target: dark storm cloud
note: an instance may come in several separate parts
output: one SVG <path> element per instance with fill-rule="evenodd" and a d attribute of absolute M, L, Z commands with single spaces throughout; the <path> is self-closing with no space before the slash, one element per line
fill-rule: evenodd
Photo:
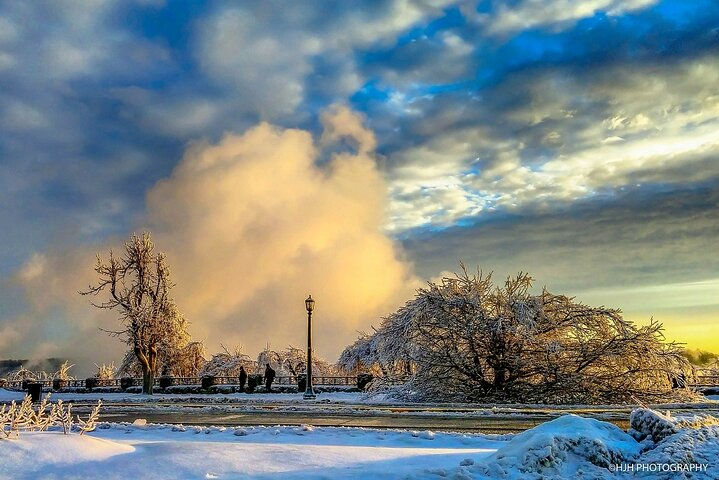
<path fill-rule="evenodd" d="M 0 214 L 0 243 L 5 247 L 0 255 L 0 273 L 18 266 L 30 252 L 44 248 L 52 241 L 69 234 L 74 238 L 96 238 L 126 227 L 126 213 L 140 208 L 144 190 L 157 172 L 146 174 L 147 167 L 160 164 L 161 151 L 151 151 L 160 146 L 123 121 L 116 105 L 106 94 L 108 86 L 130 82 L 143 82 L 171 70 L 171 63 L 164 48 L 133 34 L 120 25 L 123 15 L 121 6 L 112 2 L 7 2 L 0 7 L 0 117 L 0 204 L 4 206 Z"/>
<path fill-rule="evenodd" d="M 548 213 L 535 212 L 521 215 L 496 215 L 471 226 L 450 228 L 440 232 L 425 233 L 403 242 L 409 254 L 420 267 L 420 273 L 429 278 L 439 271 L 456 270 L 459 260 L 470 266 L 478 265 L 487 271 L 495 270 L 500 277 L 520 271 L 528 271 L 540 282 L 557 291 L 576 292 L 590 288 L 611 287 L 615 288 L 685 282 L 697 279 L 715 278 L 719 269 L 719 260 L 714 239 L 719 238 L 719 182 L 701 187 L 651 191 L 640 189 L 595 201 L 578 203 L 563 211 Z"/>

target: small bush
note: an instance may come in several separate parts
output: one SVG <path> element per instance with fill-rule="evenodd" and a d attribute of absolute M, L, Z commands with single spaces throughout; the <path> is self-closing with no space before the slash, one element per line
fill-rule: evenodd
<path fill-rule="evenodd" d="M 76 422 L 72 414 L 72 404 L 65 405 L 61 400 L 54 404 L 49 403 L 50 393 L 38 405 L 34 410 L 30 396 L 25 396 L 24 400 L 19 404 L 14 401 L 8 406 L 4 404 L 0 407 L 0 431 L 8 438 L 19 436 L 20 431 L 44 431 L 53 426 L 61 426 L 64 434 L 68 434 L 73 428 L 79 431 L 81 435 L 95 429 L 101 405 L 101 399 L 85 421 L 76 415 Z"/>

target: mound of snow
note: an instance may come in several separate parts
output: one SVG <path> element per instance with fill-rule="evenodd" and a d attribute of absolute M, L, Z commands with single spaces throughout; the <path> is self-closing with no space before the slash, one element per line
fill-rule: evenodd
<path fill-rule="evenodd" d="M 629 432 L 636 440 L 640 441 L 648 439 L 656 443 L 678 432 L 675 421 L 667 414 L 663 414 L 660 412 L 648 409 L 636 409 L 632 411 L 630 418 L 630 428 Z"/>
<path fill-rule="evenodd" d="M 703 426 L 696 429 L 686 428 L 673 435 L 666 438 L 640 457 L 642 463 L 651 464 L 698 465 L 708 465 L 707 478 L 719 478 L 716 471 L 711 471 L 716 468 L 716 462 L 719 457 L 719 426 Z M 644 476 L 659 479 L 690 478 L 702 478 L 700 473 L 668 471 L 650 474 L 649 472 L 635 474 L 640 477 Z"/>
<path fill-rule="evenodd" d="M 719 419 L 709 415 L 696 414 L 673 417 L 669 415 L 647 409 L 638 409 L 632 412 L 630 426 L 630 434 L 641 441 L 645 451 L 638 460 L 644 464 L 662 466 L 702 466 L 704 470 L 687 470 L 677 471 L 669 469 L 654 471 L 642 471 L 634 473 L 636 477 L 649 477 L 654 479 L 697 478 L 719 478 L 719 475 L 712 471 L 719 455 Z"/>
<path fill-rule="evenodd" d="M 477 464 L 473 468 L 474 472 L 490 478 L 525 477 L 574 478 L 578 475 L 584 475 L 590 478 L 600 478 L 611 475 L 608 467 L 636 458 L 640 449 L 636 440 L 615 425 L 597 420 L 573 415 L 566 415 L 517 435 L 487 459 L 486 463 Z"/>
<path fill-rule="evenodd" d="M 87 435 L 65 435 L 60 432 L 23 432 L 18 438 L 7 440 L 0 440 L 0 470 L 2 478 L 21 478 L 31 472 L 50 469 L 55 472 L 60 472 L 63 466 L 71 466 L 82 462 L 103 461 L 115 456 L 130 453 L 136 451 L 133 446 Z"/>

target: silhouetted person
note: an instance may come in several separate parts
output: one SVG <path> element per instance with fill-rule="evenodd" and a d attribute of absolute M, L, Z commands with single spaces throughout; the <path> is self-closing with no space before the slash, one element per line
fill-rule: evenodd
<path fill-rule="evenodd" d="M 246 372 L 245 371 L 243 366 L 240 367 L 239 378 L 240 388 L 240 392 L 244 393 L 245 391 L 245 386 L 248 376 Z"/>
<path fill-rule="evenodd" d="M 273 381 L 275 377 L 275 370 L 271 368 L 269 363 L 267 363 L 266 366 L 265 375 L 264 373 L 266 388 L 267 392 L 271 392 L 271 386 Z"/>

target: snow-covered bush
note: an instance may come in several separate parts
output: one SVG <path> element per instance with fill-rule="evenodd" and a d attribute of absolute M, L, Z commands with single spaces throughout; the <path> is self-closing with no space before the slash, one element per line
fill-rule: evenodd
<path fill-rule="evenodd" d="M 74 377 L 69 374 L 69 370 L 76 365 L 69 364 L 69 361 L 65 361 L 52 376 L 52 380 L 60 380 L 65 381 L 74 379 Z"/>
<path fill-rule="evenodd" d="M 17 370 L 10 373 L 7 378 L 10 382 L 22 381 L 26 380 L 30 381 L 45 380 L 49 375 L 45 372 L 33 372 L 29 370 L 22 366 Z"/>
<path fill-rule="evenodd" d="M 719 427 L 715 426 L 702 426 L 698 428 L 693 428 L 686 426 L 682 428 L 676 433 L 651 446 L 640 458 L 641 462 L 647 464 L 662 464 L 707 466 L 707 470 L 701 473 L 698 469 L 694 472 L 686 471 L 682 472 L 674 471 L 637 473 L 634 477 L 643 477 L 658 480 L 693 479 L 705 478 L 718 479 L 719 475 L 715 470 L 719 453 Z"/>
<path fill-rule="evenodd" d="M 668 413 L 666 415 L 654 410 L 643 408 L 632 410 L 630 418 L 630 427 L 629 432 L 636 440 L 641 441 L 647 438 L 656 443 L 671 435 L 677 433 L 678 429 L 675 422 Z"/>
<path fill-rule="evenodd" d="M 110 380 L 115 378 L 117 374 L 117 369 L 113 361 L 109 364 L 103 364 L 101 365 L 95 364 L 97 370 L 94 377 L 100 380 Z"/>
<path fill-rule="evenodd" d="M 65 405 L 61 400 L 56 403 L 49 403 L 49 393 L 37 407 L 33 409 L 33 404 L 30 396 L 26 396 L 20 404 L 14 401 L 9 405 L 0 405 L 0 430 L 6 438 L 17 437 L 21 431 L 44 431 L 53 426 L 62 426 L 63 433 L 67 434 L 75 427 L 81 435 L 95 429 L 100 409 L 102 404 L 101 399 L 85 421 L 78 416 L 75 423 L 72 413 L 72 404 Z"/>
<path fill-rule="evenodd" d="M 583 305 L 566 296 L 552 294 L 545 289 L 538 293 L 530 292 L 534 280 L 524 273 L 508 278 L 503 286 L 494 286 L 491 275 L 469 274 L 462 265 L 462 272 L 454 278 L 444 278 L 438 283 L 431 282 L 395 313 L 386 318 L 373 335 L 362 337 L 342 353 L 341 364 L 347 369 L 376 364 L 384 373 L 409 375 L 409 381 L 397 390 L 397 395 L 410 399 L 473 401 L 490 400 L 559 403 L 600 403 L 633 402 L 637 399 L 657 402 L 691 398 L 693 393 L 681 388 L 672 389 L 672 379 L 692 371 L 678 344 L 664 342 L 661 324 L 655 323 L 640 327 L 624 319 L 618 310 Z"/>
<path fill-rule="evenodd" d="M 719 418 L 705 414 L 699 414 L 672 416 L 669 412 L 663 413 L 647 409 L 637 409 L 632 412 L 629 433 L 641 442 L 643 452 L 638 461 L 650 465 L 668 465 L 693 466 L 694 470 L 685 469 L 681 471 L 677 470 L 649 471 L 636 473 L 635 477 L 649 477 L 655 480 L 702 478 L 719 478 L 713 470 L 719 451 Z"/>

